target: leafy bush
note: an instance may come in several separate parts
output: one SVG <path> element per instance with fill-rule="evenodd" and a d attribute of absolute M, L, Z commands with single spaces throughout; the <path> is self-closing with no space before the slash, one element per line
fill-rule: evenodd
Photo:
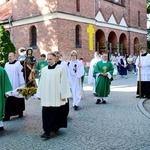
<path fill-rule="evenodd" d="M 0 27 L 0 66 L 4 67 L 5 63 L 8 62 L 8 54 L 11 52 L 15 52 L 15 47 L 13 43 L 11 42 L 10 37 L 8 33 L 5 29 L 3 25 L 1 26 Z"/>

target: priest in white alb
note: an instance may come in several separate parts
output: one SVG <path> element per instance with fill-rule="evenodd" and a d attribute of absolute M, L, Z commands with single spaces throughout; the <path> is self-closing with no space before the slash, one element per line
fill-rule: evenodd
<path fill-rule="evenodd" d="M 95 97 L 95 78 L 93 76 L 93 72 L 95 67 L 97 63 L 97 62 L 101 61 L 101 59 L 100 55 L 98 51 L 97 50 L 94 54 L 94 58 L 91 60 L 90 65 L 88 76 L 88 83 L 89 85 L 93 85 L 93 94 Z"/>
<path fill-rule="evenodd" d="M 136 92 L 137 96 L 136 97 L 150 98 L 150 55 L 147 51 L 145 47 L 141 47 L 140 56 L 139 55 L 136 61 L 136 65 L 138 69 L 137 80 L 137 94 Z"/>

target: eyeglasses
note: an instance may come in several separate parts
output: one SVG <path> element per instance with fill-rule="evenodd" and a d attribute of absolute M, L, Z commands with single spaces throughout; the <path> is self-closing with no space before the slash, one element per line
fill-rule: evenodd
<path fill-rule="evenodd" d="M 73 56 L 78 56 L 76 55 L 70 55 Z"/>

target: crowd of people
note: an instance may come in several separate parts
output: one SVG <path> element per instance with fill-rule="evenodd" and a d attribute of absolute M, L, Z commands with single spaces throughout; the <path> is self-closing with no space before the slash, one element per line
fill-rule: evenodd
<path fill-rule="evenodd" d="M 0 88 L 2 89 L 0 92 L 0 131 L 4 131 L 3 122 L 5 121 L 9 121 L 12 116 L 17 116 L 22 119 L 23 115 L 23 111 L 25 110 L 25 100 L 23 96 L 20 96 L 17 91 L 18 88 L 27 87 L 37 87 L 37 91 L 36 96 L 41 102 L 42 110 L 42 119 L 43 129 L 44 133 L 40 137 L 46 139 L 50 138 L 52 133 L 56 133 L 61 128 L 67 128 L 67 117 L 69 113 L 69 98 L 73 98 L 72 107 L 76 112 L 79 108 L 80 103 L 83 93 L 83 87 L 84 77 L 87 71 L 84 63 L 82 58 L 78 59 L 78 54 L 76 50 L 72 50 L 70 54 L 70 59 L 69 63 L 63 60 L 59 51 L 52 52 L 47 54 L 47 57 L 44 53 L 40 55 L 41 61 L 36 62 L 36 58 L 31 54 L 33 53 L 32 49 L 27 49 L 25 57 L 19 57 L 18 61 L 13 52 L 9 53 L 8 58 L 9 61 L 6 63 L 4 68 L 0 67 L 0 77 L 1 83 Z M 141 97 L 150 98 L 150 53 L 149 55 L 144 47 L 141 48 L 141 55 L 137 56 L 136 54 L 128 56 L 118 54 L 114 55 L 112 54 L 110 58 L 107 51 L 100 55 L 98 51 L 94 53 L 94 58 L 91 60 L 88 73 L 88 84 L 93 85 L 93 94 L 96 100 L 96 104 L 106 104 L 110 93 L 110 87 L 112 80 L 115 80 L 118 75 L 127 78 L 127 74 L 129 71 L 139 75 L 137 75 L 137 97 Z M 38 78 L 38 82 L 36 82 L 35 78 Z"/>
<path fill-rule="evenodd" d="M 115 69 L 114 74 L 115 78 L 114 76 L 114 80 L 118 74 L 119 75 L 123 78 L 124 76 L 127 80 L 128 76 L 128 72 L 132 72 L 133 74 L 137 74 L 137 68 L 135 63 L 136 63 L 137 56 L 136 52 L 133 56 L 132 54 L 128 56 L 127 54 L 120 55 L 122 54 L 118 53 L 119 54 L 115 55 L 112 54 L 110 58 L 111 62 L 112 62 Z"/>

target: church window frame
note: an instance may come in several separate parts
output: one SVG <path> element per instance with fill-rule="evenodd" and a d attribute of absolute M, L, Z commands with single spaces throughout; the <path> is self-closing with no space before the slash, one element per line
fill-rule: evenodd
<path fill-rule="evenodd" d="M 138 12 L 138 27 L 140 27 L 140 21 L 141 23 L 140 18 L 141 14 L 139 10 Z"/>
<path fill-rule="evenodd" d="M 81 42 L 81 26 L 80 25 L 76 25 L 75 30 L 75 44 L 76 48 L 81 48 L 82 47 Z"/>
<path fill-rule="evenodd" d="M 30 47 L 32 47 L 34 49 L 38 48 L 37 47 L 37 30 L 35 26 L 31 26 L 30 31 Z"/>

